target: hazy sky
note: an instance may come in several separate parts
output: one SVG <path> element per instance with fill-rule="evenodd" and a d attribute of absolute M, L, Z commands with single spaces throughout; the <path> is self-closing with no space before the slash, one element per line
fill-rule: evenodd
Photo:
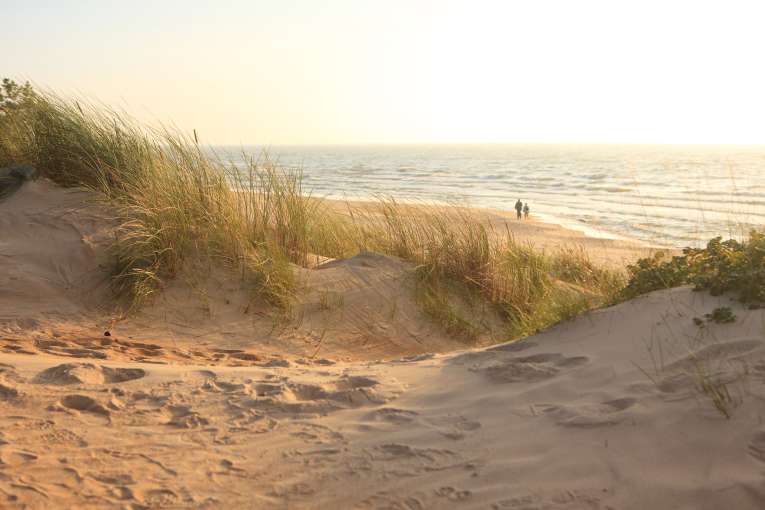
<path fill-rule="evenodd" d="M 0 1 L 0 75 L 29 80 L 67 94 L 79 94 L 127 109 L 144 120 L 171 122 L 184 129 L 196 128 L 206 142 L 231 144 L 459 142 L 765 143 L 765 28 L 765 2 L 642 0 L 416 1 L 327 0 L 221 1 Z"/>

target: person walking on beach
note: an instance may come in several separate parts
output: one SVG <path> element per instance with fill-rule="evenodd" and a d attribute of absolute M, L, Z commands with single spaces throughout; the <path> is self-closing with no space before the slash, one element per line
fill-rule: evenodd
<path fill-rule="evenodd" d="M 524 218 L 527 219 L 529 218 L 530 208 L 528 204 L 529 203 L 526 203 L 523 208 Z"/>
<path fill-rule="evenodd" d="M 522 216 L 523 204 L 519 198 L 515 205 L 515 207 L 517 214 L 517 219 L 522 219 Z"/>

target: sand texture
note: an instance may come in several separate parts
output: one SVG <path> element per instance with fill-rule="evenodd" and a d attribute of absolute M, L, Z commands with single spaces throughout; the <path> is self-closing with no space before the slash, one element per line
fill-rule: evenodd
<path fill-rule="evenodd" d="M 300 304 L 300 321 L 277 325 L 237 284 L 213 267 L 203 282 L 187 276 L 169 284 L 154 305 L 122 321 L 110 311 L 106 245 L 113 225 L 87 192 L 61 190 L 39 180 L 0 203 L 0 508 L 310 508 L 551 510 L 556 509 L 757 509 L 765 507 L 765 310 L 747 310 L 726 296 L 714 297 L 685 288 L 663 291 L 584 315 L 519 342 L 494 345 L 490 334 L 470 346 L 441 334 L 419 315 L 405 289 L 406 264 L 396 259 L 369 253 L 303 272 L 308 291 Z M 519 234 L 545 237 L 582 237 L 553 226 L 525 222 Z M 735 323 L 696 325 L 692 319 L 729 305 L 737 316 Z M 612 254 L 638 253 L 636 246 L 581 238 L 582 245 L 613 247 Z M 701 386 L 725 389 L 727 418 Z"/>

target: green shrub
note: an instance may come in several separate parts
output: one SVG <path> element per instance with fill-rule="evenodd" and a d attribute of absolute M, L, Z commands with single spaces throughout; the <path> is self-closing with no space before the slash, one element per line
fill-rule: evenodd
<path fill-rule="evenodd" d="M 717 324 L 726 324 L 735 322 L 737 318 L 730 307 L 717 307 L 710 313 L 704 314 L 704 319 L 697 317 L 693 317 L 693 323 L 702 328 L 704 328 L 705 322 L 713 322 Z"/>
<path fill-rule="evenodd" d="M 707 290 L 713 295 L 720 295 L 727 292 L 733 292 L 741 302 L 756 307 L 765 302 L 765 234 L 753 230 L 746 241 L 728 240 L 723 242 L 721 236 L 710 240 L 705 248 L 684 248 L 682 256 L 675 256 L 666 261 L 666 253 L 660 252 L 653 257 L 641 259 L 634 265 L 628 266 L 629 280 L 621 295 L 624 300 L 656 290 L 669 288 L 687 284 L 693 285 L 695 290 Z"/>
<path fill-rule="evenodd" d="M 651 257 L 640 259 L 634 264 L 627 267 L 629 278 L 628 282 L 622 292 L 622 297 L 627 299 L 653 291 L 675 287 L 687 283 L 688 275 L 687 256 L 674 256 L 668 259 L 668 254 L 664 251 L 659 251 Z"/>
<path fill-rule="evenodd" d="M 706 321 L 713 322 L 719 324 L 732 323 L 736 321 L 736 316 L 729 307 L 719 307 L 714 309 L 711 313 L 705 314 Z"/>
<path fill-rule="evenodd" d="M 742 303 L 759 304 L 765 302 L 765 234 L 752 230 L 746 243 L 733 240 L 722 242 L 719 237 L 709 242 L 706 250 L 700 250 L 694 254 L 691 260 L 692 271 L 690 281 L 697 289 L 708 289 L 714 296 L 731 291 L 735 292 Z"/>
<path fill-rule="evenodd" d="M 0 85 L 0 166 L 16 163 L 32 163 L 29 150 L 32 145 L 32 132 L 29 128 L 33 108 L 39 97 L 32 87 L 28 82 L 19 86 L 15 81 L 5 78 Z"/>
<path fill-rule="evenodd" d="M 4 78 L 0 84 L 0 117 L 15 111 L 22 109 L 28 106 L 36 100 L 38 96 L 29 82 L 25 82 L 23 85 L 19 85 L 12 79 Z"/>

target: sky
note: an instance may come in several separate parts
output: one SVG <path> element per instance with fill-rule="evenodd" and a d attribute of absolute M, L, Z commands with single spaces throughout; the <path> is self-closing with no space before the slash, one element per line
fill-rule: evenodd
<path fill-rule="evenodd" d="M 196 129 L 205 143 L 222 144 L 508 143 L 634 143 L 765 144 L 765 68 L 763 64 L 765 1 L 579 0 L 481 1 L 418 0 L 130 1 L 68 1 L 0 0 L 0 75 L 33 82 L 36 86 L 122 108 L 145 122 L 172 124 L 184 130 Z"/>

